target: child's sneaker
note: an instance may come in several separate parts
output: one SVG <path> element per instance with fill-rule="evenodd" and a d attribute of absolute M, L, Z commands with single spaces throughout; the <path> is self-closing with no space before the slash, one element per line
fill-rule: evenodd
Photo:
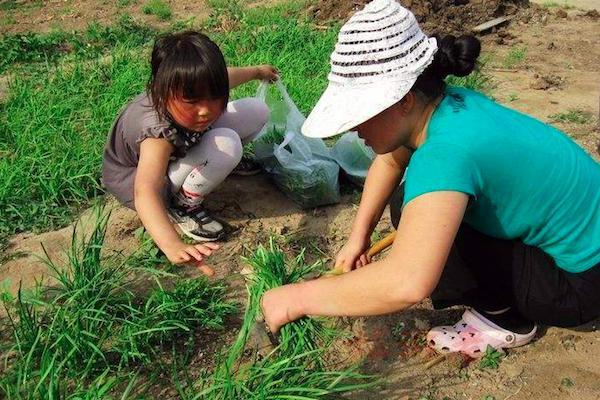
<path fill-rule="evenodd" d="M 168 209 L 168 214 L 171 219 L 181 230 L 187 236 L 198 241 L 216 241 L 222 239 L 225 235 L 224 225 L 209 215 L 202 205 L 189 209 L 178 207 L 173 207 Z"/>
<path fill-rule="evenodd" d="M 239 164 L 235 168 L 232 172 L 232 175 L 244 176 L 248 176 L 255 175 L 261 172 L 260 166 L 253 160 L 247 157 L 243 157 Z"/>

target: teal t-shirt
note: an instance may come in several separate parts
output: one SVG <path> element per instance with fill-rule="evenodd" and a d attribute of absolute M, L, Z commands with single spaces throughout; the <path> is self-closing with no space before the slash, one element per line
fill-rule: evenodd
<path fill-rule="evenodd" d="M 413 153 L 406 174 L 404 205 L 421 194 L 437 191 L 457 191 L 469 194 L 471 199 L 464 218 L 465 222 L 483 234 L 502 239 L 520 239 L 526 244 L 540 248 L 554 258 L 558 266 L 570 272 L 582 272 L 600 262 L 600 165 L 564 133 L 535 119 L 500 105 L 481 94 L 467 89 L 448 87 L 444 98 L 435 111 L 430 121 L 425 142 Z"/>

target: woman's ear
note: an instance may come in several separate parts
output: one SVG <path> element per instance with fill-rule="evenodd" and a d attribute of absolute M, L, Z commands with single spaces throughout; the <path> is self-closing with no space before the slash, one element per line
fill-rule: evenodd
<path fill-rule="evenodd" d="M 408 115 L 415 105 L 417 100 L 415 93 L 411 90 L 403 97 L 399 103 L 402 115 Z"/>

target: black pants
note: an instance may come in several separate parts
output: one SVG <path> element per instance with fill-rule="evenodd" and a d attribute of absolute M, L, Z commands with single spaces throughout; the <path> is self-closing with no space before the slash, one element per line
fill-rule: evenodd
<path fill-rule="evenodd" d="M 435 309 L 461 304 L 474 307 L 480 310 L 494 311 L 509 307 L 516 308 L 525 318 L 541 324 L 565 327 L 579 326 L 600 316 L 600 263 L 583 273 L 570 273 L 559 268 L 550 256 L 537 247 L 529 246 L 518 240 L 502 240 L 485 235 L 463 223 L 460 228 L 439 283 L 431 297 Z M 394 227 L 398 225 L 403 194 L 400 187 L 391 198 L 390 203 L 391 216 Z"/>

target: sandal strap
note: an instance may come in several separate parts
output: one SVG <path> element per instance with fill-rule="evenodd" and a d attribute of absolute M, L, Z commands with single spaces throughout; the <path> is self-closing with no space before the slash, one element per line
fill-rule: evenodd
<path fill-rule="evenodd" d="M 518 342 L 526 341 L 536 333 L 537 327 L 535 327 L 529 334 L 520 334 L 504 329 L 488 319 L 474 309 L 467 309 L 464 313 L 462 319 L 468 324 L 480 331 L 485 335 L 504 343 L 508 346 L 511 346 Z"/>

